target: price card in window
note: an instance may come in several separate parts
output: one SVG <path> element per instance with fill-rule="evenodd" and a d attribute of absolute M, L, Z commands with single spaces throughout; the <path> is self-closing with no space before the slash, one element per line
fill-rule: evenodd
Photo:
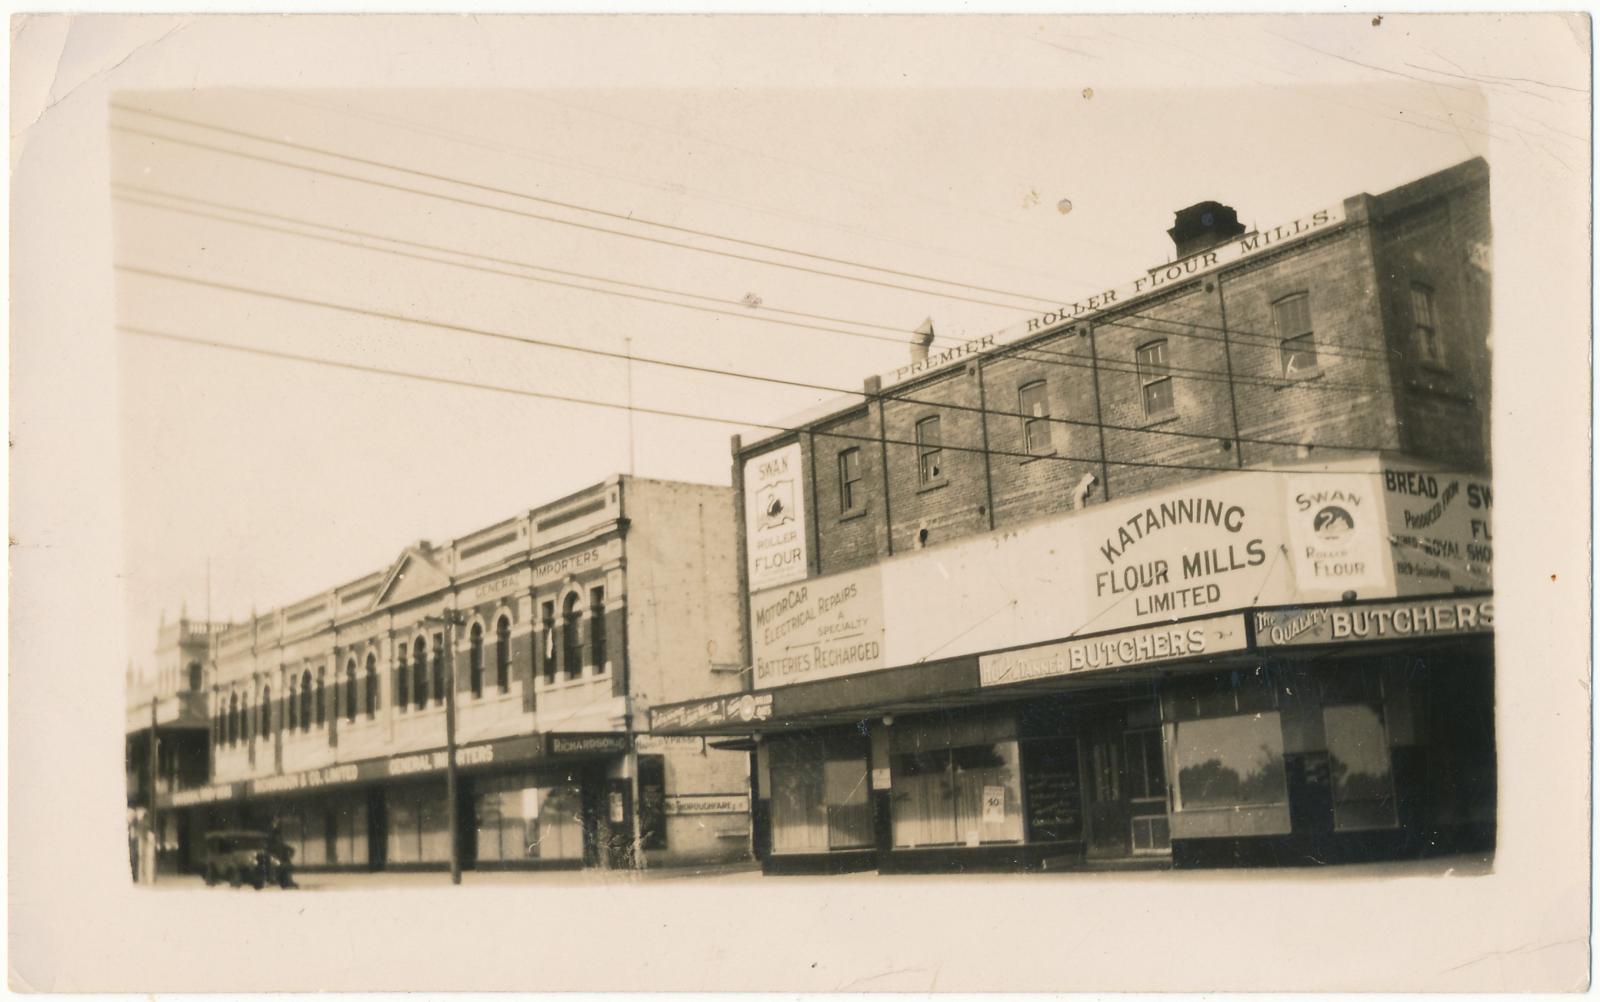
<path fill-rule="evenodd" d="M 1003 824 L 1005 820 L 1005 788 L 1001 786 L 984 786 L 983 791 L 983 804 L 982 818 L 985 824 Z"/>

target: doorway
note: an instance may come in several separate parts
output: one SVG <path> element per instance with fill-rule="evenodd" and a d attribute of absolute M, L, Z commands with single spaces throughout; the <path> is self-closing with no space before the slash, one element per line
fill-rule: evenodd
<path fill-rule="evenodd" d="M 1157 726 L 1134 726 L 1125 712 L 1113 711 L 1086 725 L 1084 763 L 1088 826 L 1086 855 L 1097 860 L 1169 855 L 1171 844 L 1167 812 L 1168 803 L 1162 730 Z"/>

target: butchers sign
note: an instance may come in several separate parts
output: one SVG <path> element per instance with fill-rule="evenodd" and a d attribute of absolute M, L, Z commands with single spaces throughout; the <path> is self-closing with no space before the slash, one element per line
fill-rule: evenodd
<path fill-rule="evenodd" d="M 1243 616 L 1232 615 L 1127 631 L 1102 636 L 1070 640 L 981 656 L 979 660 L 979 680 L 982 687 L 1010 684 L 1038 679 L 1114 670 L 1241 650 L 1247 645 Z"/>
<path fill-rule="evenodd" d="M 1253 614 L 1257 647 L 1267 647 L 1406 639 L 1463 634 L 1477 634 L 1493 632 L 1494 612 L 1492 595 L 1361 605 L 1345 605 L 1259 611 Z"/>
<path fill-rule="evenodd" d="M 756 687 L 767 688 L 848 675 L 883 667 L 884 622 L 881 575 L 877 568 L 819 579 L 751 596 L 753 676 Z"/>
<path fill-rule="evenodd" d="M 753 457 L 745 461 L 743 479 L 748 565 L 748 587 L 752 592 L 804 578 L 807 572 L 806 530 L 801 449 L 797 442 Z"/>

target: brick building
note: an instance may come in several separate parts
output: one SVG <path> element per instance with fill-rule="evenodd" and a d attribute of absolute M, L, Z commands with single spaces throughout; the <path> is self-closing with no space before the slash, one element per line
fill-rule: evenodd
<path fill-rule="evenodd" d="M 451 731 L 458 765 L 457 845 L 464 867 L 630 867 L 736 860 L 749 854 L 748 755 L 711 748 L 697 738 L 654 739 L 636 726 L 652 702 L 738 688 L 738 643 L 733 501 L 727 488 L 619 476 L 445 544 L 408 546 L 390 566 L 207 636 L 200 685 L 208 708 L 210 776 L 163 793 L 158 802 L 183 834 L 180 865 L 196 869 L 205 831 L 278 826 L 301 868 L 392 869 L 444 867 L 451 853 L 446 768 Z"/>
<path fill-rule="evenodd" d="M 903 367 L 866 380 L 862 392 L 784 423 L 793 430 L 733 443 L 749 672 L 745 694 L 656 706 L 653 732 L 747 737 L 756 754 L 756 843 L 769 869 L 1055 866 L 1136 857 L 1184 863 L 1368 858 L 1493 845 L 1494 809 L 1488 171 L 1476 159 L 1377 196 L 1361 194 L 1273 228 L 1247 231 L 1228 206 L 1204 202 L 1176 214 L 1173 259 L 1124 284 L 959 345 L 937 348 L 926 325 Z"/>

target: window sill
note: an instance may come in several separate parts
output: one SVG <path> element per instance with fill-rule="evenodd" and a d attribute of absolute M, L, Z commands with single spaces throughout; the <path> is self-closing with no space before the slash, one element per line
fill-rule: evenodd
<path fill-rule="evenodd" d="M 936 480 L 921 484 L 917 487 L 916 492 L 920 494 L 948 487 L 949 481 L 942 477 Z"/>
<path fill-rule="evenodd" d="M 1057 456 L 1057 451 L 1053 448 L 1047 451 L 1031 454 L 1027 457 L 1019 460 L 1019 465 L 1028 465 L 1036 462 L 1040 460 L 1053 458 Z"/>
<path fill-rule="evenodd" d="M 1165 413 L 1159 416 L 1147 419 L 1146 423 L 1142 426 L 1140 430 L 1148 430 L 1175 422 L 1179 419 L 1179 415 L 1175 411 Z"/>
<path fill-rule="evenodd" d="M 1272 389 L 1276 392 L 1303 384 L 1314 382 L 1324 378 L 1324 372 L 1320 369 L 1316 372 L 1309 375 L 1291 377 L 1287 376 L 1278 377 L 1282 381 Z"/>
<path fill-rule="evenodd" d="M 864 506 L 841 513 L 838 520 L 841 523 L 852 521 L 862 518 L 867 514 L 867 508 Z"/>

